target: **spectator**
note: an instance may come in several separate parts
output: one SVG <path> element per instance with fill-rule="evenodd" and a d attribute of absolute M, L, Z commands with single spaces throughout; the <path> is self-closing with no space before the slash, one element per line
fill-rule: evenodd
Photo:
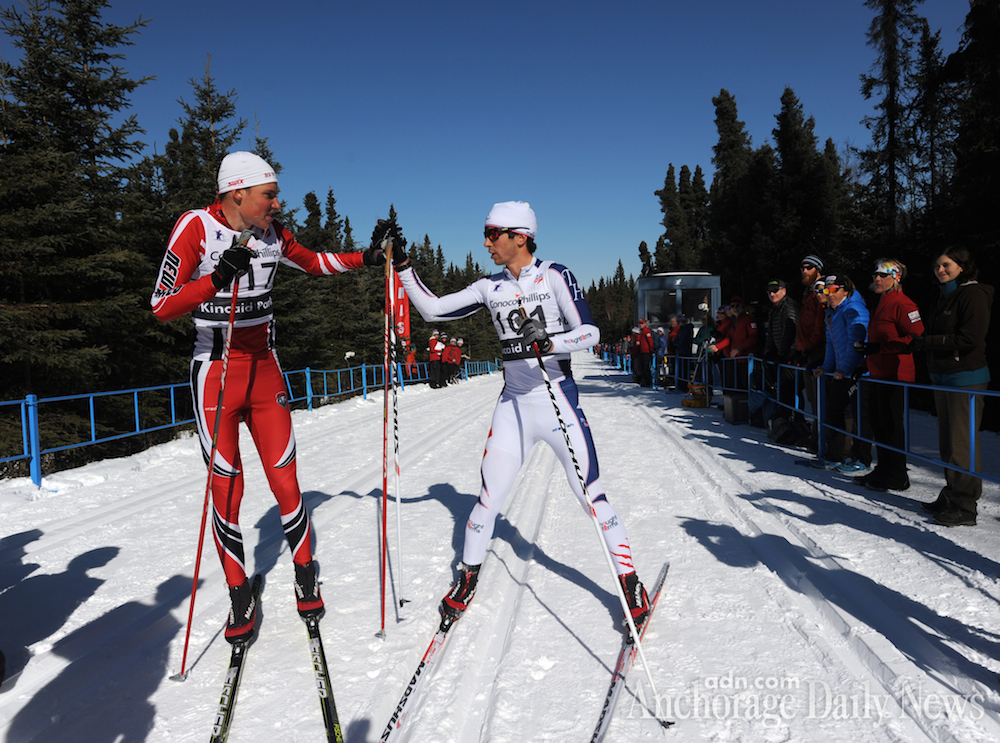
<path fill-rule="evenodd" d="M 656 374 L 658 378 L 664 378 L 666 372 L 664 363 L 667 351 L 667 339 L 663 327 L 658 327 L 654 339 L 656 346 Z"/>
<path fill-rule="evenodd" d="M 991 378 L 986 357 L 986 337 L 989 326 L 994 288 L 977 282 L 978 272 L 969 250 L 952 245 L 934 260 L 933 269 L 941 290 L 941 297 L 928 324 L 928 333 L 911 344 L 916 350 L 927 350 L 927 361 L 932 383 L 937 386 L 985 390 Z M 968 394 L 935 389 L 934 396 L 938 421 L 940 459 L 946 463 L 968 470 L 970 462 L 970 403 Z M 946 483 L 935 502 L 922 504 L 937 523 L 948 526 L 975 525 L 982 486 L 981 478 L 945 467 Z M 977 394 L 974 405 L 975 457 L 975 469 L 980 470 L 978 431 L 981 424 L 984 398 Z"/>
<path fill-rule="evenodd" d="M 823 292 L 826 298 L 826 353 L 822 367 L 817 367 L 812 374 L 818 378 L 829 372 L 834 378 L 826 380 L 825 423 L 846 430 L 845 414 L 856 393 L 857 383 L 852 377 L 864 358 L 854 344 L 865 339 L 869 320 L 869 311 L 850 278 L 831 274 L 825 278 Z M 835 469 L 843 462 L 846 443 L 845 435 L 839 431 L 829 430 L 825 455 L 812 462 L 814 466 L 823 469 Z M 870 447 L 855 439 L 852 445 L 851 458 L 870 466 L 871 458 Z"/>
<path fill-rule="evenodd" d="M 788 362 L 794 349 L 795 335 L 799 313 L 799 305 L 788 295 L 785 281 L 778 279 L 774 279 L 767 285 L 767 292 L 771 305 L 771 311 L 769 316 L 765 349 L 765 356 L 768 360 L 784 363 Z"/>
<path fill-rule="evenodd" d="M 794 374 L 789 370 L 780 370 L 778 365 L 790 363 L 794 350 L 795 333 L 798 321 L 799 309 L 798 304 L 788 295 L 785 281 L 778 279 L 772 279 L 767 286 L 767 292 L 771 307 L 768 323 L 765 347 L 765 359 L 770 363 L 767 368 L 770 383 L 776 387 L 780 375 L 782 381 L 778 390 L 779 402 L 788 407 L 780 411 L 781 417 L 787 417 L 787 410 L 794 407 L 795 383 Z"/>
<path fill-rule="evenodd" d="M 730 301 L 726 313 L 731 323 L 723 337 L 710 347 L 711 352 L 721 352 L 726 359 L 743 359 L 752 354 L 756 346 L 758 331 L 755 319 L 749 314 L 745 313 L 742 299 L 736 295 Z M 745 389 L 747 385 L 746 364 L 733 361 L 726 369 L 726 386 Z"/>
<path fill-rule="evenodd" d="M 677 334 L 675 338 L 676 355 L 678 356 L 678 372 L 676 390 L 683 392 L 687 392 L 687 384 L 693 370 L 692 355 L 692 347 L 694 328 L 685 315 L 679 314 L 677 318 Z"/>
<path fill-rule="evenodd" d="M 442 386 L 442 353 L 445 347 L 444 343 L 441 341 L 439 332 L 434 330 L 429 341 L 428 352 L 429 350 L 429 366 L 430 388 L 438 388 Z"/>
<path fill-rule="evenodd" d="M 442 358 L 443 380 L 445 385 L 452 384 L 458 381 L 457 377 L 461 362 L 461 352 L 458 346 L 458 340 L 455 336 L 449 339 L 448 345 L 442 352 Z"/>
<path fill-rule="evenodd" d="M 655 349 L 655 343 L 652 332 L 648 326 L 647 322 L 644 318 L 639 320 L 639 331 L 636 338 L 637 348 L 637 355 L 636 362 L 638 366 L 637 372 L 639 384 L 644 387 L 652 387 L 652 362 Z"/>
<path fill-rule="evenodd" d="M 901 282 L 906 276 L 906 266 L 896 259 L 882 259 L 876 263 L 873 274 L 874 290 L 879 300 L 870 320 L 867 343 L 860 344 L 867 357 L 864 362 L 871 379 L 916 382 L 915 367 L 912 355 L 911 339 L 922 334 L 924 328 L 917 305 L 902 292 Z M 904 406 L 904 388 L 893 385 L 865 383 L 868 390 L 868 415 L 874 440 L 898 449 L 905 449 Z M 878 462 L 874 470 L 857 478 L 856 481 L 872 490 L 883 492 L 889 490 L 903 491 L 909 488 L 905 454 L 878 445 Z"/>
<path fill-rule="evenodd" d="M 805 370 L 803 392 L 811 412 L 815 414 L 817 407 L 817 381 L 811 371 L 823 363 L 825 352 L 825 317 L 826 307 L 822 292 L 822 277 L 820 273 L 823 268 L 823 261 L 815 255 L 807 255 L 801 262 L 800 271 L 802 283 L 805 288 L 796 330 L 794 346 L 795 357 L 794 363 Z M 811 426 L 808 447 L 813 453 L 817 453 L 817 426 Z"/>
<path fill-rule="evenodd" d="M 712 339 L 706 350 L 710 357 L 711 363 L 714 370 L 715 379 L 723 388 L 725 379 L 724 372 L 725 368 L 723 352 L 719 350 L 716 344 L 727 337 L 733 325 L 728 313 L 730 305 L 723 305 L 717 310 Z"/>

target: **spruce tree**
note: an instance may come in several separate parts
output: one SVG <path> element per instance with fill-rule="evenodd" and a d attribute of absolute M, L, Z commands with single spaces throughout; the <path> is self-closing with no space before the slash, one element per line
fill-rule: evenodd
<path fill-rule="evenodd" d="M 656 272 L 660 273 L 672 271 L 674 263 L 671 241 L 671 225 L 679 209 L 675 169 L 673 163 L 669 163 L 663 187 L 653 192 L 659 200 L 661 213 L 663 217 L 660 223 L 663 227 L 664 231 L 657 243 L 654 254 Z"/>
<path fill-rule="evenodd" d="M 144 256 L 121 245 L 117 217 L 123 206 L 121 183 L 130 160 L 143 146 L 136 138 L 142 132 L 134 116 L 127 115 L 130 93 L 146 81 L 128 78 L 118 65 L 123 56 L 119 51 L 146 22 L 141 19 L 127 28 L 103 23 L 100 12 L 109 5 L 103 0 L 29 1 L 22 12 L 13 7 L 0 11 L 0 26 L 22 53 L 20 63 L 0 62 L 3 104 L 0 108 L 0 210 L 6 226 L 0 238 L 0 324 L 4 329 L 0 344 L 0 373 L 4 397 L 16 397 L 29 392 L 50 395 L 107 388 L 131 380 L 137 372 L 133 354 L 143 335 L 142 305 L 152 269 Z"/>
<path fill-rule="evenodd" d="M 872 146 L 861 153 L 865 169 L 872 180 L 873 209 L 891 251 L 896 245 L 900 208 L 906 186 L 905 180 L 910 154 L 906 137 L 908 113 L 906 79 L 912 63 L 912 49 L 918 24 L 915 8 L 923 0 L 866 0 L 865 5 L 876 12 L 867 34 L 868 43 L 876 52 L 876 60 L 872 67 L 872 74 L 861 76 L 863 96 L 868 100 L 879 94 L 875 107 L 877 114 L 864 118 L 864 123 L 872 133 Z"/>
<path fill-rule="evenodd" d="M 200 79 L 189 79 L 194 93 L 194 103 L 187 103 L 182 97 L 178 101 L 185 115 L 177 120 L 182 129 L 170 129 L 162 169 L 169 210 L 175 220 L 186 210 L 201 208 L 212 203 L 217 193 L 217 173 L 222 160 L 239 140 L 247 122 L 241 119 L 235 121 L 237 95 L 235 89 L 223 94 L 218 89 L 210 73 L 210 55 L 205 66 L 205 75 Z"/>
<path fill-rule="evenodd" d="M 709 270 L 719 273 L 739 265 L 741 257 L 749 248 L 746 235 L 741 234 L 742 201 L 745 191 L 743 184 L 749 171 L 752 158 L 751 139 L 745 130 L 745 125 L 738 117 L 735 97 L 723 88 L 718 96 L 712 99 L 716 114 L 715 121 L 719 137 L 718 142 L 713 147 L 712 161 L 715 171 L 710 190 L 711 210 L 709 219 L 710 241 L 706 264 Z"/>

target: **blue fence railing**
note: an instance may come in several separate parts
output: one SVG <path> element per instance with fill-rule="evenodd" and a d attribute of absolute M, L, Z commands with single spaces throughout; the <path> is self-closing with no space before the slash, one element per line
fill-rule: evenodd
<path fill-rule="evenodd" d="M 31 480 L 40 487 L 42 475 L 42 459 L 44 455 L 154 432 L 194 423 L 189 383 L 176 384 L 46 398 L 29 395 L 20 400 L 0 401 L 0 415 L 16 416 L 21 435 L 21 451 L 14 454 L 0 452 L 0 464 L 27 460 Z M 360 394 L 367 398 L 368 391 L 384 388 L 385 372 L 383 365 L 362 364 L 356 367 L 334 370 L 316 370 L 309 368 L 283 372 L 291 403 L 304 403 L 307 410 L 338 396 Z M 48 410 L 53 418 L 64 413 L 66 404 L 73 408 L 74 420 L 89 420 L 88 433 L 76 441 L 46 447 L 42 445 L 44 423 Z M 429 382 L 429 363 L 396 364 L 396 377 L 403 391 L 407 384 Z M 459 367 L 462 378 L 494 373 L 502 368 L 502 362 L 497 361 L 465 362 Z M 102 411 L 107 421 L 107 408 L 114 408 L 116 424 L 113 428 L 101 423 Z M 132 424 L 123 429 L 120 421 L 127 414 Z M 147 422 L 155 417 L 158 423 Z"/>
<path fill-rule="evenodd" d="M 700 357 L 678 356 L 667 359 L 668 372 L 660 378 L 673 383 L 675 390 L 682 391 L 689 382 L 704 385 L 706 389 L 728 393 L 760 393 L 776 408 L 781 408 L 812 422 L 823 421 L 816 429 L 818 450 L 826 452 L 826 439 L 830 432 L 837 432 L 882 448 L 902 453 L 910 458 L 975 476 L 987 481 L 1000 483 L 1000 475 L 984 472 L 976 467 L 978 440 L 974 401 L 976 397 L 1000 398 L 998 391 L 945 387 L 860 377 L 860 384 L 872 388 L 877 385 L 900 386 L 904 391 L 903 414 L 904 446 L 899 448 L 863 435 L 865 425 L 862 395 L 853 395 L 854 420 L 861 423 L 852 431 L 835 426 L 825 420 L 827 382 L 834 375 L 827 373 L 817 385 L 816 405 L 814 410 L 804 402 L 805 369 L 797 366 L 768 362 L 753 356 L 711 361 L 704 355 Z M 969 395 L 969 458 L 967 468 L 962 468 L 912 449 L 911 396 L 915 391 L 930 394 L 936 391 Z M 631 355 L 605 351 L 602 355 L 604 360 L 627 373 L 632 373 Z M 653 379 L 657 379 L 659 371 L 654 362 Z M 773 380 L 773 384 L 764 384 L 765 379 Z"/>

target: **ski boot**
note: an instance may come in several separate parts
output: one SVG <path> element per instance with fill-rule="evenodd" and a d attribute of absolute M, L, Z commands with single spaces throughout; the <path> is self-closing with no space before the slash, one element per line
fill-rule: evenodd
<path fill-rule="evenodd" d="M 318 617 L 324 613 L 324 604 L 320 594 L 315 560 L 304 564 L 294 563 L 295 575 L 295 581 L 294 585 L 298 612 L 303 619 Z"/>
<path fill-rule="evenodd" d="M 447 631 L 453 622 L 457 620 L 466 609 L 475 595 L 480 565 L 470 566 L 460 562 L 459 567 L 459 580 L 442 600 L 440 608 L 442 618 L 441 629 Z"/>
<path fill-rule="evenodd" d="M 258 605 L 257 599 L 249 582 L 245 579 L 240 585 L 229 588 L 232 607 L 229 616 L 225 633 L 225 639 L 232 644 L 243 642 L 249 643 L 254 637 L 256 626 L 256 617 Z"/>
<path fill-rule="evenodd" d="M 643 627 L 650 615 L 649 599 L 646 590 L 634 571 L 625 575 L 619 576 L 629 607 L 630 613 L 638 633 L 642 635 Z M 625 620 L 626 628 L 628 623 Z"/>

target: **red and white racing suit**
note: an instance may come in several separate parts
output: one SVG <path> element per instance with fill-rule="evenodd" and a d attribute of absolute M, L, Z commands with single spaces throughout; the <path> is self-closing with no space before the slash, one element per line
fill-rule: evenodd
<path fill-rule="evenodd" d="M 312 560 L 312 541 L 309 517 L 297 482 L 295 440 L 288 408 L 287 391 L 275 351 L 271 291 L 279 262 L 315 275 L 339 273 L 362 267 L 362 253 L 315 253 L 300 245 L 289 231 L 275 221 L 266 231 L 255 228 L 249 247 L 254 253 L 248 273 L 239 279 L 232 341 L 228 362 L 212 484 L 213 533 L 229 586 L 240 585 L 246 578 L 242 535 L 238 516 L 244 485 L 238 441 L 238 423 L 244 417 L 258 451 L 271 489 L 279 505 L 282 525 L 295 562 L 302 564 Z M 172 231 L 150 303 L 157 318 L 166 321 L 192 313 L 196 334 L 191 369 L 191 388 L 203 456 L 208 463 L 216 421 L 224 348 L 232 297 L 232 286 L 217 291 L 210 278 L 221 256 L 240 233 L 229 226 L 218 201 L 206 209 L 192 210 L 182 215 Z"/>
<path fill-rule="evenodd" d="M 600 522 L 619 575 L 635 572 L 625 526 L 608 501 L 600 480 L 596 450 L 586 418 L 578 403 L 578 390 L 571 373 L 570 353 L 592 347 L 599 341 L 599 330 L 594 324 L 584 295 L 571 271 L 553 262 L 536 259 L 515 277 L 508 269 L 477 281 L 460 291 L 439 298 L 423 285 L 414 269 L 398 273 L 413 305 L 427 321 L 436 322 L 466 317 L 484 308 L 489 311 L 502 346 L 505 386 L 495 409 L 481 467 L 482 483 L 478 502 L 473 509 L 466 526 L 463 560 L 467 565 L 481 565 L 494 530 L 496 518 L 530 449 L 539 441 L 548 443 L 562 463 L 570 486 L 585 509 L 592 507 Z M 544 362 L 590 497 L 588 505 L 560 428 L 533 349 L 525 345 L 512 324 L 522 307 L 529 317 L 542 321 L 553 345 Z"/>

